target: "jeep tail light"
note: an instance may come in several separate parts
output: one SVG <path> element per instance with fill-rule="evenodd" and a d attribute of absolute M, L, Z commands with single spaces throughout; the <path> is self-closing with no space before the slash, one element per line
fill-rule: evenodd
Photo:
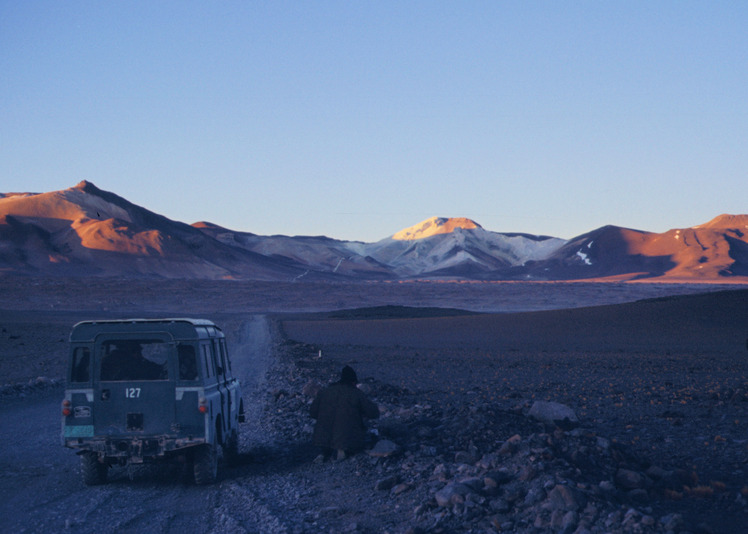
<path fill-rule="evenodd" d="M 204 397 L 200 397 L 198 403 L 199 401 L 198 411 L 203 414 L 206 414 L 208 411 L 207 399 Z"/>
<path fill-rule="evenodd" d="M 62 401 L 62 415 L 66 417 L 71 415 L 72 412 L 71 407 L 72 404 L 70 400 L 66 399 Z"/>

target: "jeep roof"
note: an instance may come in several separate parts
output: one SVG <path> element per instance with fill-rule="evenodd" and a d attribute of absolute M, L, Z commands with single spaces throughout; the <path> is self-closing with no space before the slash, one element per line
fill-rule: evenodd
<path fill-rule="evenodd" d="M 93 341 L 97 334 L 101 334 L 101 326 L 105 325 L 110 327 L 108 331 L 114 333 L 119 332 L 128 333 L 132 332 L 131 325 L 138 325 L 141 332 L 156 331 L 162 331 L 166 325 L 170 333 L 178 338 L 195 338 L 195 327 L 210 327 L 215 328 L 216 332 L 222 334 L 221 328 L 211 321 L 206 319 L 176 318 L 154 319 L 134 318 L 132 319 L 104 320 L 92 320 L 82 321 L 73 326 L 70 336 L 70 342 L 80 342 Z"/>

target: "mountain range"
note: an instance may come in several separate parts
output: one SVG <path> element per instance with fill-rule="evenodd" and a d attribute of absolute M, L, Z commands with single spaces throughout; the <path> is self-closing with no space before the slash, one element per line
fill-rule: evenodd
<path fill-rule="evenodd" d="M 265 236 L 231 230 L 205 221 L 190 225 L 163 217 L 84 180 L 73 188 L 45 193 L 0 193 L 0 274 L 63 277 L 85 277 L 286 280 L 312 279 L 333 281 L 427 279 L 494 280 L 647 280 L 689 282 L 748 282 L 748 215 L 721 215 L 702 225 L 659 233 L 609 226 L 602 227 L 568 240 L 553 237 L 488 231 L 471 219 L 434 217 L 374 243 L 339 240 L 323 236 Z"/>

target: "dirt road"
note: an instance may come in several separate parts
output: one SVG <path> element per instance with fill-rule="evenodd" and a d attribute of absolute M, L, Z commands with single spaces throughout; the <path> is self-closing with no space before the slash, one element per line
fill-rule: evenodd
<path fill-rule="evenodd" d="M 78 456 L 60 445 L 60 411 L 61 389 L 56 388 L 42 393 L 4 400 L 0 431 L 3 440 L 0 470 L 3 474 L 3 482 L 0 486 L 0 511 L 4 532 L 185 532 L 199 530 L 205 532 L 244 531 L 287 532 L 282 514 L 286 494 L 293 495 L 284 477 L 274 480 L 255 480 L 260 467 L 252 464 L 245 452 L 245 465 L 232 469 L 222 466 L 219 470 L 219 482 L 210 487 L 198 487 L 183 480 L 179 466 L 146 466 L 129 471 L 124 468 L 110 468 L 108 484 L 89 488 L 80 479 Z M 272 449 L 273 435 L 270 429 L 262 427 L 262 404 L 267 395 L 263 387 L 267 371 L 273 363 L 273 346 L 268 320 L 260 315 L 236 322 L 237 336 L 232 346 L 235 371 L 242 380 L 248 423 L 242 426 L 241 449 Z"/>

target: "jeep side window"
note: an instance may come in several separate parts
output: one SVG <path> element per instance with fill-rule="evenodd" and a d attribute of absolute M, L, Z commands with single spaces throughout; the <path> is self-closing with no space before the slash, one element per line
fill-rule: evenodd
<path fill-rule="evenodd" d="M 90 349 L 87 347 L 78 347 L 74 350 L 71 374 L 71 382 L 90 382 Z"/>
<path fill-rule="evenodd" d="M 221 353 L 221 357 L 223 362 L 224 369 L 229 377 L 232 373 L 231 362 L 228 356 L 228 353 L 225 341 L 223 338 L 219 340 L 219 344 Z"/>
<path fill-rule="evenodd" d="M 197 361 L 195 351 L 192 345 L 182 344 L 178 346 L 179 374 L 179 380 L 188 380 L 196 380 L 198 375 L 197 370 Z"/>
<path fill-rule="evenodd" d="M 217 376 L 223 377 L 224 373 L 224 366 L 222 360 L 222 353 L 218 347 L 218 342 L 215 338 L 212 342 L 213 346 L 213 351 L 212 351 L 215 364 L 216 372 Z"/>
<path fill-rule="evenodd" d="M 210 377 L 215 375 L 215 370 L 213 367 L 213 361 L 211 347 L 208 343 L 201 344 L 203 354 L 203 358 L 204 366 L 206 370 L 206 377 Z"/>

